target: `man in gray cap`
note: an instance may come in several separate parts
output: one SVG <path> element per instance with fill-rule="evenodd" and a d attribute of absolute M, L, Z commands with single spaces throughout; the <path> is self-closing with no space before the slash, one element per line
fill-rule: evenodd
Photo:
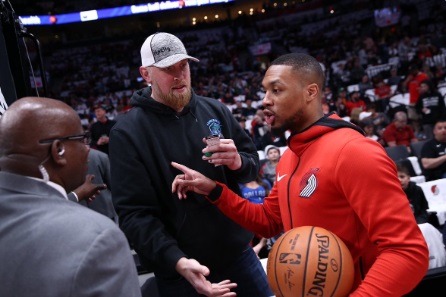
<path fill-rule="evenodd" d="M 189 61 L 199 61 L 188 54 L 182 42 L 176 36 L 166 33 L 157 33 L 148 37 L 142 46 L 140 73 L 149 86 L 135 92 L 131 99 L 132 108 L 113 128 L 110 135 L 110 153 L 113 201 L 119 217 L 120 226 L 136 251 L 143 266 L 154 272 L 160 296 L 217 296 L 260 297 L 273 295 L 261 264 L 250 246 L 253 234 L 227 218 L 201 195 L 191 193 L 196 199 L 179 200 L 172 192 L 171 183 L 179 172 L 169 164 L 173 161 L 186 164 L 227 185 L 235 192 L 240 193 L 239 184 L 255 179 L 259 171 L 259 160 L 256 148 L 250 138 L 244 131 L 226 106 L 217 100 L 196 95 L 191 88 Z M 205 140 L 211 136 L 217 141 L 212 145 Z"/>

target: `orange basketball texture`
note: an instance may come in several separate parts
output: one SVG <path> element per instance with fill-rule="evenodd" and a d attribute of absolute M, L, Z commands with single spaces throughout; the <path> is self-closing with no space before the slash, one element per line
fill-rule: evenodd
<path fill-rule="evenodd" d="M 347 247 L 338 236 L 323 228 L 310 226 L 305 226 L 292 229 L 284 233 L 275 243 L 269 253 L 267 264 L 267 273 L 268 281 L 276 297 L 326 296 L 337 297 L 344 297 L 348 295 L 352 287 L 354 279 L 354 266 L 352 257 Z"/>

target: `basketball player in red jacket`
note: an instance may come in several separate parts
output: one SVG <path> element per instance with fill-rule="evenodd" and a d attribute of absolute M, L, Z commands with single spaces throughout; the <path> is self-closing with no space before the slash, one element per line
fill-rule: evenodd
<path fill-rule="evenodd" d="M 329 230 L 339 236 L 349 248 L 355 263 L 355 283 L 349 296 L 402 296 L 414 289 L 424 276 L 428 268 L 428 250 L 423 236 L 415 221 L 408 201 L 399 183 L 395 164 L 387 155 L 380 144 L 365 137 L 359 128 L 343 120 L 335 114 L 324 115 L 321 102 L 325 76 L 317 60 L 305 54 L 291 53 L 277 58 L 268 69 L 262 83 L 266 93 L 263 103 L 266 120 L 275 134 L 279 135 L 287 130 L 291 132 L 288 142 L 289 149 L 285 151 L 277 167 L 276 181 L 270 194 L 263 203 L 255 205 L 231 192 L 225 185 L 212 181 L 201 174 L 180 164 L 171 164 L 182 172 L 173 180 L 172 191 L 177 192 L 180 199 L 186 198 L 186 191 L 192 191 L 206 195 L 209 201 L 218 206 L 220 210 L 237 223 L 264 237 L 271 237 L 299 226 L 318 226 Z M 207 147 L 202 152 L 212 151 L 214 158 L 218 157 L 218 147 Z"/>

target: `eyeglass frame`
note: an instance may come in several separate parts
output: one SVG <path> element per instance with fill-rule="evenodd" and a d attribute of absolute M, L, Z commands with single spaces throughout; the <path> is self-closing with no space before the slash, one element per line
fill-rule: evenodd
<path fill-rule="evenodd" d="M 83 140 L 83 142 L 85 145 L 89 145 L 91 142 L 91 136 L 90 132 L 85 132 L 87 133 L 77 135 L 73 135 L 62 137 L 58 137 L 40 140 L 39 139 L 39 143 L 44 144 L 52 143 L 53 142 L 57 140 L 61 141 L 70 140 Z"/>

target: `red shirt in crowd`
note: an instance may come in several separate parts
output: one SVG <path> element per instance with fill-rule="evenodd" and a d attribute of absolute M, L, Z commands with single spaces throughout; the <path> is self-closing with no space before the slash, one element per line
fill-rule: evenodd
<path fill-rule="evenodd" d="M 390 86 L 386 84 L 384 82 L 380 84 L 374 89 L 374 91 L 375 95 L 378 100 L 381 99 L 390 98 L 392 94 Z"/>
<path fill-rule="evenodd" d="M 415 105 L 418 100 L 419 96 L 419 87 L 420 83 L 424 80 L 429 79 L 429 76 L 425 73 L 421 72 L 417 72 L 419 73 L 409 82 L 408 90 L 409 90 L 410 99 L 410 103 L 411 105 Z"/>
<path fill-rule="evenodd" d="M 387 144 L 390 142 L 395 142 L 397 146 L 398 145 L 404 145 L 409 146 L 412 140 L 416 138 L 412 128 L 410 125 L 405 125 L 405 126 L 401 128 L 397 128 L 394 122 L 393 122 L 387 126 L 384 131 L 382 137 Z"/>

